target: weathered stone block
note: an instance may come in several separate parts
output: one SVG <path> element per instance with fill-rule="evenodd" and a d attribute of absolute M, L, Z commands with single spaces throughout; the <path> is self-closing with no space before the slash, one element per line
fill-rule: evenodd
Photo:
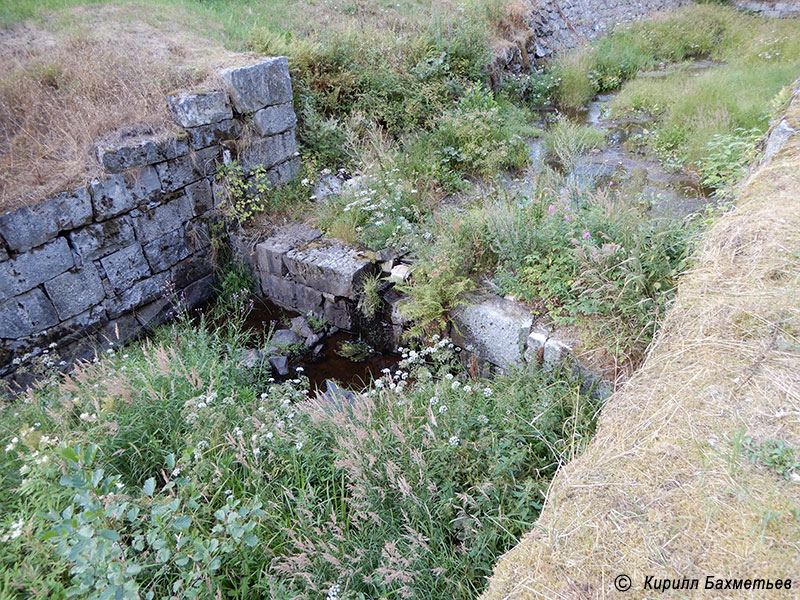
<path fill-rule="evenodd" d="M 158 164 L 156 167 L 165 192 L 171 192 L 214 173 L 215 161 L 218 156 L 218 148 L 212 147 L 193 152 L 186 156 Z"/>
<path fill-rule="evenodd" d="M 302 246 L 323 236 L 322 232 L 304 224 L 293 224 L 280 229 L 272 236 L 266 240 L 256 245 L 256 251 L 258 267 L 262 272 L 280 276 L 286 274 L 286 269 L 283 263 L 283 257 L 288 251 Z"/>
<path fill-rule="evenodd" d="M 348 331 L 352 330 L 355 322 L 352 307 L 345 299 L 337 299 L 325 298 L 323 312 L 323 316 L 336 327 Z"/>
<path fill-rule="evenodd" d="M 532 317 L 529 311 L 519 304 L 494 296 L 487 296 L 455 309 L 452 313 L 454 328 L 453 338 L 468 350 L 475 353 L 477 357 L 503 368 L 523 366 L 523 353 L 532 324 Z"/>
<path fill-rule="evenodd" d="M 187 221 L 193 217 L 193 210 L 191 201 L 184 193 L 177 197 L 153 208 L 142 212 L 141 216 L 136 216 L 133 222 L 138 240 L 143 243 L 152 241 L 180 227 Z"/>
<path fill-rule="evenodd" d="M 106 324 L 99 332 L 96 339 L 102 347 L 121 346 L 131 341 L 141 334 L 142 329 L 138 321 L 134 315 L 124 315 Z"/>
<path fill-rule="evenodd" d="M 185 236 L 186 242 L 192 252 L 198 251 L 211 246 L 211 234 L 207 224 L 201 218 L 197 218 L 188 222 L 185 227 Z"/>
<path fill-rule="evenodd" d="M 74 258 L 65 238 L 59 237 L 38 248 L 33 249 L 18 256 L 14 259 L 0 263 L 0 300 L 12 297 L 29 290 L 40 284 L 53 278 L 70 269 L 74 266 Z"/>
<path fill-rule="evenodd" d="M 98 224 L 90 225 L 74 231 L 69 234 L 70 243 L 75 251 L 84 262 L 107 255 L 128 245 L 136 238 L 130 217 L 126 215 L 120 217 L 108 220 Z"/>
<path fill-rule="evenodd" d="M 204 253 L 199 253 L 185 259 L 174 266 L 172 270 L 171 279 L 174 283 L 177 289 L 181 289 L 198 280 L 203 278 L 208 275 L 214 270 L 209 256 Z"/>
<path fill-rule="evenodd" d="M 140 244 L 135 243 L 104 257 L 100 261 L 111 284 L 117 293 L 121 293 L 130 288 L 133 283 L 149 275 L 150 269 L 144 255 Z"/>
<path fill-rule="evenodd" d="M 22 337 L 32 335 L 57 324 L 59 320 L 55 309 L 50 301 L 41 290 L 37 288 L 0 304 L 0 338 L 18 339 Z"/>
<path fill-rule="evenodd" d="M 91 221 L 92 215 L 91 199 L 85 186 L 68 192 L 64 192 L 30 207 L 23 207 L 15 211 L 0 215 L 0 234 L 12 250 L 22 252 L 40 245 L 53 238 L 61 231 L 78 227 Z"/>
<path fill-rule="evenodd" d="M 283 307 L 292 309 L 295 307 L 296 295 L 295 283 L 285 278 L 262 272 L 260 275 L 262 290 L 263 294 Z"/>
<path fill-rule="evenodd" d="M 170 232 L 144 245 L 143 250 L 152 271 L 152 272 L 157 273 L 168 269 L 191 254 L 191 250 L 186 242 L 184 229 L 181 227 Z"/>
<path fill-rule="evenodd" d="M 290 250 L 282 258 L 287 270 L 296 280 L 312 288 L 338 296 L 355 299 L 357 295 L 359 282 L 363 276 L 375 269 L 373 263 L 357 250 L 338 241 L 329 239 L 321 239 L 301 247 Z"/>
<path fill-rule="evenodd" d="M 159 155 L 156 143 L 150 139 L 142 139 L 116 145 L 97 145 L 96 152 L 98 161 L 107 172 L 114 173 L 119 173 L 132 168 L 150 165 L 159 161 Z"/>
<path fill-rule="evenodd" d="M 259 135 L 266 137 L 284 132 L 295 127 L 297 123 L 297 120 L 293 105 L 290 101 L 286 103 L 267 107 L 258 111 L 254 114 L 253 121 L 255 128 Z"/>
<path fill-rule="evenodd" d="M 93 179 L 90 185 L 92 192 L 92 198 L 95 220 L 104 220 L 130 210 L 139 204 L 148 201 L 161 192 L 161 183 L 155 167 L 144 167 L 135 175 L 118 174 L 112 175 L 102 180 Z"/>
<path fill-rule="evenodd" d="M 234 108 L 240 113 L 252 113 L 269 105 L 280 104 L 292 101 L 292 91 L 287 58 L 282 56 L 268 59 L 259 63 L 243 67 L 224 69 L 219 74 L 225 88 L 233 103 Z"/>
<path fill-rule="evenodd" d="M 239 159 L 244 170 L 249 172 L 254 166 L 261 165 L 267 170 L 292 158 L 298 153 L 298 147 L 295 135 L 295 130 L 290 130 L 284 133 L 265 138 L 254 140 L 240 152 Z"/>
<path fill-rule="evenodd" d="M 221 91 L 202 93 L 179 93 L 168 96 L 167 101 L 170 112 L 177 123 L 184 128 L 196 127 L 231 119 L 233 115 L 226 93 Z"/>
<path fill-rule="evenodd" d="M 63 320 L 81 313 L 102 301 L 105 295 L 104 287 L 95 266 L 90 262 L 77 271 L 69 271 L 58 276 L 44 284 L 46 292 L 55 307 L 59 317 Z"/>
<path fill-rule="evenodd" d="M 187 307 L 193 307 L 209 300 L 213 297 L 214 293 L 213 287 L 214 281 L 214 275 L 210 274 L 193 282 L 185 288 L 182 292 L 183 301 Z"/>
<path fill-rule="evenodd" d="M 208 179 L 202 179 L 185 187 L 185 193 L 192 207 L 193 216 L 199 216 L 214 208 L 214 199 L 211 185 Z"/>
<path fill-rule="evenodd" d="M 151 302 L 160 297 L 164 292 L 165 286 L 168 280 L 168 273 L 161 273 L 151 277 L 137 282 L 129 287 L 125 288 L 116 296 L 107 300 L 105 305 L 110 318 L 114 319 L 125 313 L 130 311 L 135 308 Z"/>
<path fill-rule="evenodd" d="M 293 180 L 301 168 L 301 161 L 299 157 L 295 157 L 284 162 L 274 167 L 267 172 L 267 176 L 273 185 L 283 185 L 287 184 Z"/>
<path fill-rule="evenodd" d="M 569 346 L 565 343 L 553 337 L 545 330 L 535 330 L 530 333 L 528 337 L 524 354 L 525 359 L 528 363 L 533 365 L 538 364 L 546 371 L 550 371 L 559 363 L 569 356 L 570 350 Z"/>
<path fill-rule="evenodd" d="M 193 149 L 200 149 L 208 147 L 226 140 L 234 140 L 240 136 L 242 128 L 240 120 L 235 119 L 230 119 L 219 122 L 192 128 L 187 130 L 189 138 L 189 143 Z"/>
<path fill-rule="evenodd" d="M 305 313 L 311 313 L 318 314 L 323 308 L 323 294 L 317 290 L 301 284 L 295 284 L 295 302 L 294 306 L 295 310 Z"/>
<path fill-rule="evenodd" d="M 173 309 L 172 303 L 167 299 L 162 297 L 135 310 L 135 316 L 137 320 L 143 328 L 150 329 L 162 323 L 168 319 Z"/>

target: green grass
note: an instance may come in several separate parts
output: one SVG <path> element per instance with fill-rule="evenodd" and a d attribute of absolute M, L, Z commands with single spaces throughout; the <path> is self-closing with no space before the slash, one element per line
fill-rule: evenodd
<path fill-rule="evenodd" d="M 689 167 L 697 171 L 703 183 L 714 188 L 727 189 L 742 173 L 742 165 L 752 160 L 757 134 L 763 135 L 776 108 L 783 89 L 800 75 L 800 23 L 796 20 L 771 20 L 746 15 L 728 7 L 707 4 L 688 7 L 661 18 L 618 28 L 613 34 L 557 60 L 552 71 L 561 79 L 554 95 L 563 107 L 582 107 L 597 93 L 622 89 L 611 105 L 611 116 L 622 117 L 648 115 L 654 119 L 651 129 L 638 140 L 670 167 Z M 698 71 L 691 68 L 691 59 L 710 58 L 722 63 L 707 70 Z M 670 71 L 659 77 L 638 75 L 668 66 Z"/>
<path fill-rule="evenodd" d="M 559 465 L 582 450 L 592 432 L 598 405 L 581 394 L 576 384 L 531 370 L 489 380 L 466 378 L 449 340 L 434 339 L 406 355 L 400 366 L 407 376 L 382 377 L 351 407 L 310 400 L 305 378 L 275 384 L 268 370 L 242 368 L 236 360 L 241 349 L 260 343 L 240 328 L 235 309 L 243 299 L 230 297 L 221 309 L 227 316 L 224 329 L 181 321 L 164 328 L 147 341 L 110 352 L 64 381 L 32 391 L 26 398 L 0 407 L 0 476 L 1 596 L 62 598 L 72 593 L 92 599 L 104 593 L 127 599 L 152 591 L 158 597 L 178 589 L 180 598 L 321 598 L 339 584 L 339 597 L 354 600 L 365 597 L 474 598 L 482 591 L 495 559 L 518 542 L 537 517 L 549 484 Z M 240 288 L 241 277 L 234 274 L 223 288 Z"/>

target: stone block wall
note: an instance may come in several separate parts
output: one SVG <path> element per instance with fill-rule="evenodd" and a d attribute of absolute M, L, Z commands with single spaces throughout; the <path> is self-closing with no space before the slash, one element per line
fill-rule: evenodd
<path fill-rule="evenodd" d="M 59 194 L 40 203 L 0 215 L 0 377 L 20 379 L 26 360 L 45 352 L 67 362 L 90 356 L 99 345 L 126 341 L 144 329 L 164 319 L 171 307 L 167 296 L 178 297 L 191 307 L 209 298 L 213 281 L 208 223 L 221 190 L 215 189 L 214 178 L 218 163 L 239 159 L 246 169 L 260 163 L 274 184 L 288 183 L 300 167 L 295 131 L 296 124 L 287 59 L 279 56 L 250 66 L 223 70 L 220 74 L 224 90 L 202 93 L 178 93 L 167 98 L 168 109 L 181 129 L 169 135 L 140 135 L 136 127 L 118 133 L 95 149 L 104 174 L 77 188 Z"/>
<path fill-rule="evenodd" d="M 529 30 L 527 41 L 507 50 L 506 55 L 498 59 L 498 66 L 516 71 L 529 68 L 533 61 L 551 56 L 607 33 L 616 25 L 646 18 L 657 12 L 673 10 L 680 6 L 689 4 L 692 0 L 523 0 L 528 14 L 526 20 Z"/>
<path fill-rule="evenodd" d="M 796 18 L 800 17 L 800 1 L 796 0 L 785 1 L 763 0 L 745 0 L 743 1 L 736 1 L 734 4 L 738 9 L 759 14 L 760 16 L 776 18 Z"/>

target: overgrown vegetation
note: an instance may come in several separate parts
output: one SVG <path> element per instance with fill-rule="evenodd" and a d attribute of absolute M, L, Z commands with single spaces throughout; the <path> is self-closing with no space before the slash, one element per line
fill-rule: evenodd
<path fill-rule="evenodd" d="M 399 371 L 378 378 L 352 405 L 341 406 L 313 397 L 302 374 L 285 383 L 273 383 L 269 373 L 243 369 L 236 360 L 249 335 L 240 326 L 238 294 L 221 303 L 227 319 L 222 328 L 181 320 L 140 344 L 110 351 L 93 365 L 80 367 L 62 382 L 30 392 L 23 400 L 0 407 L 0 478 L 2 594 L 18 597 L 242 597 L 301 598 L 426 597 L 473 598 L 483 587 L 495 558 L 515 544 L 536 518 L 549 482 L 559 465 L 580 451 L 593 429 L 597 404 L 582 396 L 576 386 L 549 375 L 522 372 L 491 380 L 465 378 L 450 340 L 436 338 L 406 354 Z M 227 286 L 239 287 L 237 276 Z"/>
<path fill-rule="evenodd" d="M 540 175 L 538 192 L 531 197 L 480 200 L 467 209 L 442 210 L 429 230 L 438 232 L 431 242 L 419 248 L 422 258 L 421 274 L 407 290 L 412 300 L 406 310 L 421 326 L 411 334 L 422 334 L 443 323 L 445 312 L 458 304 L 459 293 L 472 287 L 470 279 L 491 278 L 497 291 L 527 302 L 541 315 L 547 314 L 558 324 L 581 324 L 592 334 L 592 344 L 606 347 L 623 364 L 640 360 L 674 294 L 679 275 L 687 268 L 693 243 L 704 222 L 700 219 L 678 222 L 668 219 L 654 219 L 646 206 L 623 199 L 613 191 L 602 189 L 559 199 L 550 186 L 563 187 L 563 177 L 551 171 Z"/>
<path fill-rule="evenodd" d="M 745 15 L 731 8 L 717 5 L 694 5 L 661 18 L 617 28 L 613 34 L 557 60 L 552 72 L 560 79 L 554 95 L 559 104 L 566 107 L 582 107 L 597 93 L 622 89 L 611 105 L 611 117 L 644 117 L 653 121 L 649 131 L 634 141 L 657 155 L 665 165 L 675 167 L 690 167 L 698 172 L 703 185 L 724 191 L 741 178 L 742 166 L 752 160 L 757 142 L 765 133 L 770 117 L 780 110 L 786 86 L 795 80 L 800 69 L 800 37 L 796 20 L 774 20 Z M 690 61 L 698 58 L 711 59 L 720 63 L 704 70 L 695 69 Z M 647 71 L 648 77 L 636 77 Z"/>

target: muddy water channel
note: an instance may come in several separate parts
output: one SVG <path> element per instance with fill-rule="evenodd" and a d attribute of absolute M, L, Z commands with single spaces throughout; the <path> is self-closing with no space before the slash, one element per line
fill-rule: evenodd
<path fill-rule="evenodd" d="M 333 328 L 326 330 L 314 347 L 305 352 L 289 353 L 280 353 L 288 356 L 288 375 L 273 374 L 277 380 L 293 379 L 301 368 L 303 375 L 309 379 L 312 390 L 326 391 L 329 387 L 328 382 L 333 381 L 347 389 L 360 390 L 366 387 L 373 379 L 381 376 L 381 371 L 386 368 L 393 370 L 401 358 L 393 353 L 385 352 L 381 353 L 371 350 L 371 346 L 354 334 Z M 292 319 L 299 319 L 298 313 L 281 308 L 267 299 L 257 299 L 245 322 L 245 326 L 253 331 L 266 337 L 278 331 L 292 328 Z M 347 349 L 354 347 L 364 351 L 361 357 L 347 358 L 342 354 L 348 354 Z"/>

